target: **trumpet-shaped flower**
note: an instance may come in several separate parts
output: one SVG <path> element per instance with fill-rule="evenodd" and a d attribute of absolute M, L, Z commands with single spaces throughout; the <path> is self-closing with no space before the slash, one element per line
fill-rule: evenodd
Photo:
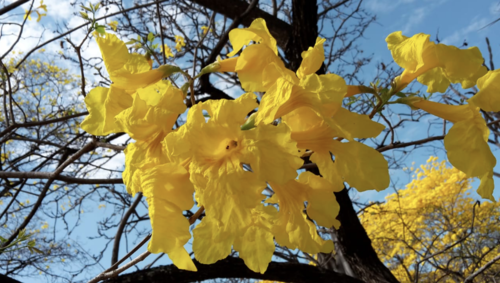
<path fill-rule="evenodd" d="M 448 159 L 452 165 L 463 172 L 469 177 L 480 177 L 481 183 L 478 192 L 482 197 L 494 201 L 492 194 L 494 189 L 493 178 L 493 168 L 496 164 L 496 160 L 491 151 L 488 145 L 489 130 L 477 107 L 472 104 L 455 106 L 438 103 L 421 99 L 412 102 L 411 105 L 439 117 L 450 121 L 454 123 L 444 139 L 444 144 L 448 154 Z M 481 94 L 487 96 L 487 91 Z"/>
<path fill-rule="evenodd" d="M 160 81 L 160 82 L 138 90 L 134 95 L 133 105 L 119 113 L 116 117 L 116 122 L 122 130 L 136 140 L 136 143 L 130 143 L 125 151 L 126 161 L 126 167 L 123 173 L 124 182 L 127 186 L 127 190 L 132 194 L 141 191 L 139 187 L 140 183 L 134 181 L 134 176 L 137 170 L 144 163 L 162 164 L 169 161 L 161 143 L 168 133 L 170 133 L 177 118 L 181 114 L 186 110 L 183 100 L 184 96 L 181 90 L 174 87 L 167 81 Z"/>
<path fill-rule="evenodd" d="M 469 103 L 475 105 L 480 108 L 486 111 L 491 111 L 496 112 L 500 111 L 500 69 L 498 69 L 493 71 L 489 71 L 486 75 L 482 77 L 478 80 L 477 85 L 479 92 L 474 95 L 473 97 L 468 100 Z"/>
<path fill-rule="evenodd" d="M 171 160 L 189 160 L 190 177 L 195 188 L 197 201 L 205 207 L 206 216 L 194 230 L 193 250 L 197 259 L 203 263 L 212 263 L 227 256 L 234 244 L 237 249 L 244 249 L 241 244 L 248 233 L 266 238 L 263 241 L 269 244 L 272 240 L 272 234 L 264 231 L 256 232 L 259 227 L 269 227 L 270 211 L 262 207 L 263 193 L 267 181 L 283 185 L 297 176 L 296 169 L 302 165 L 295 144 L 290 137 L 290 131 L 286 125 L 275 126 L 265 125 L 245 131 L 239 129 L 245 120 L 247 114 L 257 106 L 255 95 L 248 93 L 233 101 L 222 100 L 205 102 L 193 106 L 188 113 L 187 123 L 177 131 L 167 136 L 165 146 Z M 263 272 L 272 255 L 272 249 L 265 254 L 244 252 L 241 255 L 246 262 L 256 264 L 248 266 L 253 270 Z M 250 166 L 251 172 L 245 169 L 243 164 Z M 206 119 L 203 114 L 204 110 L 210 118 Z"/>
<path fill-rule="evenodd" d="M 427 92 L 445 92 L 450 83 L 461 83 L 463 88 L 469 88 L 475 85 L 478 78 L 482 77 L 487 71 L 483 65 L 483 59 L 478 47 L 473 47 L 466 49 L 460 49 L 456 47 L 443 44 L 439 44 L 429 41 L 430 35 L 422 34 L 416 34 L 410 38 L 403 35 L 401 31 L 390 34 L 386 39 L 386 42 L 395 62 L 404 69 L 403 74 L 395 79 L 396 85 L 396 91 L 400 91 L 413 80 L 417 78 L 420 83 L 428 86 Z"/>
<path fill-rule="evenodd" d="M 276 41 L 271 35 L 268 30 L 265 21 L 259 18 L 253 21 L 249 28 L 233 29 L 229 34 L 229 39 L 233 46 L 233 51 L 227 55 L 231 57 L 237 54 L 243 47 L 253 41 L 258 44 L 253 44 L 246 47 L 241 53 L 239 57 L 231 58 L 225 60 L 219 61 L 220 64 L 234 66 L 234 69 L 226 68 L 219 72 L 228 71 L 237 72 L 243 89 L 247 91 L 266 91 L 266 87 L 263 83 L 264 77 L 262 73 L 266 66 L 272 63 L 276 64 L 284 69 L 284 64 L 281 59 L 277 56 L 278 52 L 277 48 Z M 231 64 L 226 64 L 226 61 L 231 61 Z"/>
<path fill-rule="evenodd" d="M 137 54 L 129 54 L 125 43 L 119 39 L 113 34 L 105 33 L 103 36 L 96 32 L 94 34 L 99 47 L 107 70 L 111 80 L 116 88 L 124 89 L 132 92 L 139 88 L 145 87 L 155 83 L 166 77 L 170 76 L 172 73 L 180 71 L 179 67 L 168 65 L 163 65 L 156 69 L 152 70 L 149 62 L 143 55 Z"/>
<path fill-rule="evenodd" d="M 127 92 L 112 85 L 110 88 L 100 87 L 96 87 L 89 92 L 85 98 L 85 101 L 89 114 L 81 124 L 82 129 L 93 135 L 102 136 L 112 133 L 117 133 L 122 131 L 121 127 L 116 123 L 115 118 L 120 112 L 132 106 L 133 98 Z"/>
<path fill-rule="evenodd" d="M 284 116 L 283 121 L 292 129 L 292 137 L 297 143 L 298 148 L 302 150 L 310 150 L 314 151 L 310 158 L 312 162 L 316 163 L 323 177 L 329 181 L 337 190 L 341 190 L 345 181 L 360 191 L 374 189 L 378 191 L 385 189 L 389 185 L 388 164 L 384 157 L 377 151 L 354 140 L 354 138 L 366 138 L 375 137 L 384 129 L 383 125 L 372 121 L 365 115 L 355 114 L 341 107 L 331 118 L 324 118 L 308 107 L 301 107 Z M 347 142 L 339 142 L 335 137 L 350 140 Z M 335 162 L 332 161 L 332 154 L 335 158 Z"/>
<path fill-rule="evenodd" d="M 256 119 L 256 124 L 263 123 L 270 123 L 276 119 L 283 116 L 300 107 L 306 106 L 327 117 L 331 116 L 341 107 L 342 101 L 347 91 L 347 87 L 344 80 L 335 74 L 317 75 L 315 73 L 321 66 L 324 60 L 324 51 L 323 47 L 324 39 L 318 38 L 314 47 L 309 48 L 309 50 L 302 53 L 303 60 L 298 70 L 296 75 L 276 64 L 269 64 L 264 71 L 264 76 L 268 85 L 271 85 L 262 99 Z"/>

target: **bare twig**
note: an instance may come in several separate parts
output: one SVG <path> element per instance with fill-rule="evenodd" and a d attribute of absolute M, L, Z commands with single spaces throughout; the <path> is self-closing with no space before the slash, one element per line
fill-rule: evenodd
<path fill-rule="evenodd" d="M 121 237 L 124 229 L 130 216 L 136 208 L 139 203 L 141 202 L 142 198 L 142 194 L 143 193 L 139 192 L 135 200 L 126 212 L 121 221 L 116 233 L 113 247 L 111 263 L 113 267 L 115 265 L 114 264 L 118 262 L 118 258 L 120 242 Z M 116 269 L 117 265 L 115 268 L 112 269 Z"/>

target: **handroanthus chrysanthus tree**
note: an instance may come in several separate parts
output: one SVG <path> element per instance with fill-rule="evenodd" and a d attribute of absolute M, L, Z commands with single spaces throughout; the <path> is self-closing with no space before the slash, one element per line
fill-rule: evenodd
<path fill-rule="evenodd" d="M 400 282 L 445 282 L 449 281 L 484 282 L 493 282 L 497 276 L 499 265 L 494 261 L 498 254 L 499 229 L 498 225 L 500 209 L 497 202 L 480 202 L 471 197 L 471 179 L 458 169 L 447 166 L 445 161 L 439 162 L 437 157 L 430 157 L 427 163 L 419 168 L 411 168 L 413 180 L 404 188 L 388 196 L 386 203 L 374 204 L 363 211 L 361 219 L 381 260 L 385 262 Z M 478 272 L 485 264 L 492 264 L 486 271 Z M 381 225 L 385 229 L 378 229 Z"/>

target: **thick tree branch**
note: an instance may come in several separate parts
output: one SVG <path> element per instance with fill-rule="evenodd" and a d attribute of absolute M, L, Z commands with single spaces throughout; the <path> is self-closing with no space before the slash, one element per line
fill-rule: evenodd
<path fill-rule="evenodd" d="M 46 179 L 50 179 L 62 181 L 69 183 L 80 184 L 123 184 L 123 180 L 118 178 L 114 179 L 98 179 L 78 178 L 62 175 L 58 173 L 44 172 L 10 172 L 0 171 L 0 178 L 17 178 Z"/>
<path fill-rule="evenodd" d="M 275 17 L 268 13 L 256 8 L 251 10 L 240 22 L 245 26 L 249 26 L 254 19 L 259 18 L 263 18 L 266 22 L 271 34 L 277 41 L 278 46 L 284 49 L 288 41 L 291 29 L 290 25 L 276 17 Z M 248 8 L 249 4 L 244 1 L 238 0 L 233 0 L 229 1 L 225 0 L 191 0 L 191 2 L 195 3 L 232 19 L 236 16 L 243 14 Z"/>
<path fill-rule="evenodd" d="M 361 283 L 362 281 L 356 279 L 330 270 L 324 270 L 312 265 L 303 264 L 271 262 L 267 270 L 264 274 L 256 273 L 248 269 L 242 260 L 238 258 L 229 257 L 214 264 L 208 265 L 201 264 L 195 260 L 195 264 L 198 270 L 197 272 L 192 272 L 179 269 L 172 265 L 156 267 L 151 269 L 138 271 L 133 273 L 123 275 L 109 281 L 115 283 L 153 283 L 174 282 L 178 283 L 193 282 L 211 279 L 224 278 L 250 278 L 266 280 L 273 280 L 285 282 L 318 282 Z"/>

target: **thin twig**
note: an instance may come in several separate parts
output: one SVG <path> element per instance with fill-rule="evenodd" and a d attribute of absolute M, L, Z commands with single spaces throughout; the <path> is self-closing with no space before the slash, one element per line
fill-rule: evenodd
<path fill-rule="evenodd" d="M 483 272 L 499 260 L 500 260 L 500 254 L 499 254 L 490 261 L 483 266 L 475 272 L 469 276 L 464 280 L 464 283 L 471 282 L 472 282 L 474 278 Z"/>
<path fill-rule="evenodd" d="M 59 39 L 75 31 L 92 23 L 93 22 L 87 22 L 68 31 L 58 36 L 46 41 L 43 43 L 37 46 L 28 52 L 26 54 L 23 58 L 16 66 L 17 69 L 33 52 L 49 43 L 50 43 Z M 158 2 L 159 3 L 165 2 L 170 0 L 159 0 L 161 1 L 157 1 L 135 6 L 118 12 L 112 13 L 96 19 L 96 21 L 102 20 L 113 16 L 121 14 L 126 13 L 133 10 L 143 8 L 149 6 Z"/>
<path fill-rule="evenodd" d="M 143 193 L 139 192 L 135 200 L 128 209 L 122 219 L 116 233 L 113 247 L 111 263 L 113 267 L 115 265 L 114 264 L 118 262 L 118 257 L 120 244 L 120 240 L 123 232 L 130 216 L 135 210 L 138 204 L 141 202 L 142 198 L 142 194 Z M 117 268 L 112 268 L 115 269 Z"/>
<path fill-rule="evenodd" d="M 167 62 L 165 51 L 164 38 L 163 33 L 162 18 L 161 20 L 160 6 L 158 1 L 156 4 L 158 19 L 160 30 L 160 35 L 162 47 L 163 53 L 162 51 L 163 64 L 166 64 Z"/>
<path fill-rule="evenodd" d="M 201 215 L 204 211 L 204 206 L 201 206 L 196 212 L 196 213 L 192 215 L 189 219 L 189 224 L 192 225 Z"/>
<path fill-rule="evenodd" d="M 102 273 L 100 274 L 96 277 L 88 282 L 89 283 L 96 283 L 104 279 L 111 278 L 116 276 L 122 272 L 133 266 L 144 259 L 151 254 L 148 250 L 140 255 L 123 266 L 115 270 L 106 273 Z"/>
<path fill-rule="evenodd" d="M 197 44 L 194 50 L 193 60 L 193 64 L 192 77 L 195 78 L 196 67 L 197 59 L 197 53 L 198 49 L 202 44 L 204 40 L 208 34 L 210 29 L 212 28 L 214 20 L 216 14 L 215 11 L 213 11 L 211 17 L 209 21 L 208 31 L 202 35 L 202 37 L 198 43 Z M 190 86 L 191 92 L 190 96 L 191 104 L 193 107 L 195 105 L 194 88 L 194 81 L 192 81 Z"/>
<path fill-rule="evenodd" d="M 35 179 L 50 179 L 62 181 L 69 183 L 82 184 L 123 184 L 123 180 L 121 178 L 111 179 L 110 178 L 104 179 L 77 178 L 58 174 L 57 172 L 20 172 L 0 171 L 0 178 L 4 178 Z"/>
<path fill-rule="evenodd" d="M 24 221 L 9 238 L 3 243 L 1 247 L 5 247 L 9 245 L 13 241 L 16 239 L 21 230 L 23 230 L 30 222 L 34 216 L 36 212 L 41 205 L 44 198 L 50 186 L 58 175 L 68 166 L 78 159 L 84 154 L 90 151 L 95 148 L 94 140 L 86 145 L 73 155 L 71 156 L 59 166 L 56 169 L 52 174 L 48 181 L 45 185 L 40 194 L 35 204 L 29 214 L 25 217 Z"/>

